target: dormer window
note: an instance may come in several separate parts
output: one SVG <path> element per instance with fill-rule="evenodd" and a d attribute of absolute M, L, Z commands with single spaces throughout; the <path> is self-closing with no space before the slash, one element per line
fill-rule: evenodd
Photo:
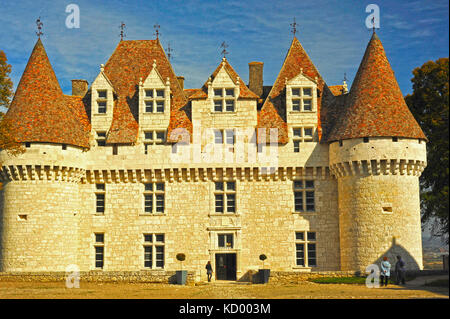
<path fill-rule="evenodd" d="M 97 112 L 101 114 L 105 114 L 107 110 L 107 90 L 97 90 L 97 96 L 98 94 L 97 103 Z"/>
<path fill-rule="evenodd" d="M 305 87 L 301 88 L 291 88 L 292 102 L 292 111 L 301 112 L 308 111 L 312 111 L 312 102 L 313 96 L 311 87 Z"/>
<path fill-rule="evenodd" d="M 146 89 L 145 92 L 144 100 L 145 106 L 145 112 L 148 113 L 164 113 L 165 105 L 165 90 L 163 89 Z"/>
<path fill-rule="evenodd" d="M 234 88 L 221 88 L 217 89 L 214 89 L 214 111 L 217 112 L 234 112 L 235 108 L 235 97 Z"/>

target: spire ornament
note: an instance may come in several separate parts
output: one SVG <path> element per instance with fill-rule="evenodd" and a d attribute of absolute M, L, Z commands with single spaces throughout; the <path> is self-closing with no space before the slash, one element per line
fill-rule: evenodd
<path fill-rule="evenodd" d="M 119 28 L 121 29 L 120 34 L 121 40 L 119 41 L 122 41 L 124 37 L 126 37 L 125 33 L 124 32 L 125 26 L 126 26 L 122 21 L 121 24 Z"/>
<path fill-rule="evenodd" d="M 36 23 L 38 31 L 37 30 L 36 34 L 38 37 L 39 39 L 41 35 L 43 35 L 42 29 L 43 25 L 43 23 L 41 21 L 40 16 L 36 21 Z"/>
<path fill-rule="evenodd" d="M 296 21 L 294 16 L 294 22 L 289 25 L 292 27 L 291 33 L 295 34 L 294 35 L 295 38 L 297 31 L 297 27 L 298 23 L 297 25 Z"/>
<path fill-rule="evenodd" d="M 157 40 L 159 40 L 159 36 L 161 35 L 159 31 L 160 27 L 160 25 L 156 23 L 153 27 L 154 27 L 155 31 L 155 32 L 154 36 L 155 35 Z"/>
<path fill-rule="evenodd" d="M 220 47 L 224 49 L 221 51 L 221 55 L 222 54 L 224 59 L 225 59 L 227 54 L 229 54 L 229 53 L 226 49 L 228 46 L 225 41 L 221 44 L 221 46 Z"/>

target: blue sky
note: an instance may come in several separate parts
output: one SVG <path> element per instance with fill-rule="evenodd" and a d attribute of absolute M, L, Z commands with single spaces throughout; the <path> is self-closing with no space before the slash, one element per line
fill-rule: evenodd
<path fill-rule="evenodd" d="M 427 61 L 449 56 L 449 8 L 447 0 L 422 1 L 353 1 L 349 0 L 281 1 L 218 1 L 167 1 L 163 0 L 133 1 L 84 1 L 79 0 L 61 1 L 10 1 L 0 0 L 0 50 L 4 50 L 13 69 L 11 76 L 16 88 L 37 38 L 35 20 L 40 16 L 44 24 L 42 39 L 63 91 L 67 94 L 71 93 L 71 79 L 85 79 L 92 83 L 99 71 L 99 65 L 106 62 L 119 41 L 119 26 L 122 21 L 126 24 L 126 40 L 141 39 L 154 39 L 154 24 L 159 23 L 162 43 L 165 49 L 169 42 L 174 51 L 172 64 L 177 75 L 185 75 L 185 88 L 200 87 L 221 61 L 220 44 L 225 40 L 229 46 L 227 58 L 244 81 L 248 82 L 248 61 L 264 61 L 264 85 L 272 85 L 278 74 L 292 39 L 290 23 L 296 18 L 299 31 L 297 36 L 328 85 L 341 84 L 345 72 L 350 84 L 356 72 L 371 34 L 365 25 L 367 4 L 374 3 L 380 7 L 380 20 L 381 28 L 378 32 L 403 93 L 411 93 L 411 71 Z M 65 25 L 66 16 L 65 7 L 72 3 L 80 7 L 80 29 L 68 29 Z"/>

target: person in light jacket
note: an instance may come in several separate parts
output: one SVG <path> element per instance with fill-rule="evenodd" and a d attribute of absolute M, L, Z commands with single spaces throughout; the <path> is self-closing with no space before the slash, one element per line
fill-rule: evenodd
<path fill-rule="evenodd" d="M 383 261 L 381 263 L 381 286 L 387 286 L 390 277 L 390 273 L 391 265 L 389 262 L 387 256 L 383 257 Z"/>

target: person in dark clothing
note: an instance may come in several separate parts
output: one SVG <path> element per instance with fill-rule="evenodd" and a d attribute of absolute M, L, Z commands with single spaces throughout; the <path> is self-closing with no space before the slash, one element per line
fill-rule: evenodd
<path fill-rule="evenodd" d="M 397 255 L 397 261 L 395 265 L 396 283 L 397 285 L 401 283 L 402 284 L 404 285 L 405 283 L 405 273 L 406 269 L 405 267 L 405 263 L 402 259 L 400 255 Z"/>
<path fill-rule="evenodd" d="M 208 262 L 205 268 L 206 268 L 207 272 L 208 283 L 209 281 L 210 283 L 212 275 L 213 271 L 212 268 L 211 263 L 209 260 Z"/>

